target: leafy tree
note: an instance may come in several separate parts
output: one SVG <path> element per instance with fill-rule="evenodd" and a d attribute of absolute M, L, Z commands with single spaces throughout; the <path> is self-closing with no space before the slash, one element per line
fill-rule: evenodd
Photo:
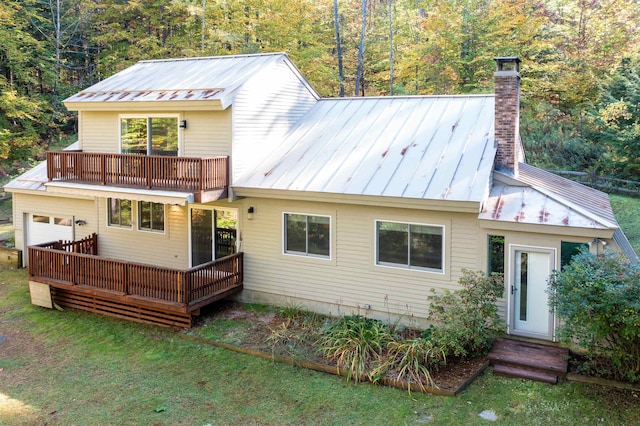
<path fill-rule="evenodd" d="M 629 179 L 636 180 L 640 174 L 640 55 L 633 59 L 629 58 L 623 59 L 615 73 L 606 84 L 592 116 L 589 136 L 598 144 L 607 148 L 606 154 L 600 162 L 600 169 L 606 173 Z"/>
<path fill-rule="evenodd" d="M 571 263 L 561 271 L 555 271 L 550 279 L 550 303 L 561 321 L 560 336 L 563 342 L 576 344 L 587 353 L 590 364 L 598 370 L 609 374 L 616 378 L 636 382 L 640 382 L 640 266 L 612 250 L 600 255 L 584 252 L 574 257 Z"/>

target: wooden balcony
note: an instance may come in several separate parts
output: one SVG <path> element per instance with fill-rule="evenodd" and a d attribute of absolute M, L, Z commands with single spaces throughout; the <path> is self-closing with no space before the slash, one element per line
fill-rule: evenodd
<path fill-rule="evenodd" d="M 238 253 L 195 267 L 183 270 L 98 257 L 98 238 L 95 234 L 83 240 L 74 242 L 54 242 L 28 247 L 29 271 L 29 280 L 50 285 L 53 301 L 60 306 L 70 307 L 145 323 L 169 326 L 191 327 L 193 314 L 203 307 L 242 290 L 243 278 L 243 253 Z"/>
<path fill-rule="evenodd" d="M 48 151 L 47 156 L 47 176 L 49 181 L 62 181 L 112 186 L 189 192 L 194 193 L 194 202 L 206 202 L 227 197 L 228 185 L 228 156 L 205 158 L 127 154 L 89 153 L 80 151 Z"/>

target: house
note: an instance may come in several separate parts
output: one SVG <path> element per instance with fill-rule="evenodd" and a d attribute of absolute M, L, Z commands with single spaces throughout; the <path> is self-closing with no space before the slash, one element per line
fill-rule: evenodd
<path fill-rule="evenodd" d="M 464 269 L 505 272 L 505 294 L 500 307 L 511 334 L 553 341 L 556 321 L 547 304 L 547 277 L 582 246 L 598 252 L 606 245 L 636 257 L 614 217 L 607 195 L 531 166 L 525 163 L 519 129 L 519 58 L 496 58 L 495 95 L 381 97 L 322 99 L 284 53 L 142 61 L 65 100 L 66 107 L 79 113 L 78 143 L 64 151 L 47 153 L 47 161 L 5 186 L 14 196 L 16 247 L 26 251 L 32 293 L 43 292 L 54 303 L 145 322 L 187 326 L 199 309 L 222 297 L 300 307 L 333 315 L 353 313 L 423 325 L 428 315 L 430 290 L 455 289 Z"/>

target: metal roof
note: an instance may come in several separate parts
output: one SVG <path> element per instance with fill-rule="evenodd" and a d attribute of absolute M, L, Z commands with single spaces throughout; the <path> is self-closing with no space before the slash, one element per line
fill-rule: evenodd
<path fill-rule="evenodd" d="M 534 167 L 524 163 L 519 163 L 519 172 L 517 176 L 507 176 L 495 171 L 493 186 L 478 219 L 512 222 L 595 229 L 614 229 L 618 228 L 607 194 Z"/>
<path fill-rule="evenodd" d="M 9 191 L 16 190 L 45 191 L 46 189 L 45 185 L 48 181 L 47 172 L 47 165 L 46 161 L 41 161 L 35 166 L 11 181 L 4 186 L 5 190 Z M 77 141 L 63 149 L 66 151 L 69 150 L 79 150 L 79 144 Z"/>
<path fill-rule="evenodd" d="M 297 123 L 271 155 L 234 183 L 234 188 L 254 188 L 425 199 L 481 202 L 488 193 L 495 152 L 493 134 L 494 112 L 494 95 L 471 96 L 420 96 L 322 99 Z"/>
<path fill-rule="evenodd" d="M 219 101 L 225 109 L 231 102 L 234 92 L 250 79 L 273 64 L 285 62 L 312 93 L 317 94 L 291 62 L 285 53 L 268 53 L 252 55 L 236 55 L 209 57 L 141 61 L 86 89 L 66 99 L 64 103 L 92 102 L 133 102 L 152 101 L 156 102 L 179 101 Z"/>

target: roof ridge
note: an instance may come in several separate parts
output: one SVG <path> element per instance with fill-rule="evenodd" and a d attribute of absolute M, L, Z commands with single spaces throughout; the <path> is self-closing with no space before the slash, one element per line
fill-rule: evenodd
<path fill-rule="evenodd" d="M 174 58 L 155 59 L 141 60 L 136 63 L 153 63 L 168 62 L 191 61 L 195 61 L 217 59 L 247 58 L 251 57 L 272 56 L 284 56 L 288 57 L 287 52 L 264 52 L 266 53 L 246 54 L 224 55 L 208 56 L 196 57 Z"/>

